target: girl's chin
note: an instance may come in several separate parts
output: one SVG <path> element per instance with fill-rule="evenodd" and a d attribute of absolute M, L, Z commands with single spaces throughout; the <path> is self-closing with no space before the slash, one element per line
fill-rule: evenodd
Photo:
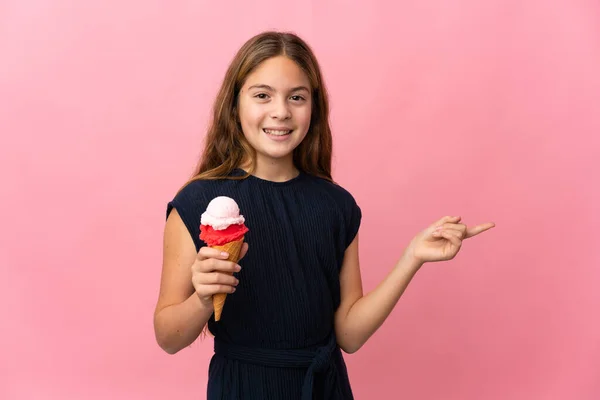
<path fill-rule="evenodd" d="M 293 158 L 293 148 L 289 147 L 282 148 L 283 146 L 278 148 L 271 146 L 265 146 L 261 148 L 257 148 L 257 155 L 262 158 L 269 159 L 275 161 L 282 161 L 288 158 Z"/>

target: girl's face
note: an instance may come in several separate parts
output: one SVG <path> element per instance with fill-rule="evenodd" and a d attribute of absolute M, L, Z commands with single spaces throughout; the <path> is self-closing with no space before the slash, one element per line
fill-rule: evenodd
<path fill-rule="evenodd" d="M 306 135 L 310 126 L 312 103 L 312 96 L 310 83 L 308 78 L 295 62 L 284 56 L 277 56 L 262 62 L 247 78 L 240 92 L 238 107 L 241 126 L 245 137 L 257 153 L 257 161 L 270 163 L 293 162 L 293 151 L 302 141 Z"/>

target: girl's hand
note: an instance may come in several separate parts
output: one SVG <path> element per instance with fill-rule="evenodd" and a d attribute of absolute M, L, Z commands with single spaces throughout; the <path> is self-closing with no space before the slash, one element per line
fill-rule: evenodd
<path fill-rule="evenodd" d="M 464 224 L 460 223 L 461 217 L 455 217 L 447 216 L 437 221 L 426 229 L 418 234 L 411 242 L 407 248 L 408 254 L 420 263 L 442 261 L 453 259 L 461 248 L 463 240 L 477 235 L 496 226 L 491 222 L 472 227 L 468 227 Z"/>
<path fill-rule="evenodd" d="M 241 270 L 241 267 L 236 263 L 231 261 L 227 261 L 228 255 L 210 247 L 202 247 L 199 251 L 196 260 L 191 266 L 192 272 L 192 282 L 195 290 L 204 305 L 208 307 L 212 307 L 212 296 L 217 293 L 233 293 L 239 282 L 232 274 Z M 240 260 L 244 257 L 248 249 L 248 244 L 244 242 L 240 255 Z"/>

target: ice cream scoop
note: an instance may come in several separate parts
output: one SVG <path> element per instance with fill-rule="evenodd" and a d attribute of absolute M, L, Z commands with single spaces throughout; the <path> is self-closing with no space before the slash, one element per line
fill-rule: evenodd
<path fill-rule="evenodd" d="M 216 230 L 223 230 L 234 224 L 243 224 L 245 221 L 244 217 L 240 214 L 239 206 L 237 204 L 232 198 L 225 196 L 220 196 L 215 198 L 209 203 L 205 212 L 201 216 L 201 224 L 210 226 Z"/>

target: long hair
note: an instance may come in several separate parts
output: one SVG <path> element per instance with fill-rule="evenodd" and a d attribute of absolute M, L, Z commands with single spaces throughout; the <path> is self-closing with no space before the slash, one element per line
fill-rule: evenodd
<path fill-rule="evenodd" d="M 262 62 L 275 56 L 286 56 L 297 64 L 308 77 L 312 91 L 312 105 L 310 126 L 306 136 L 294 150 L 293 155 L 294 166 L 303 172 L 334 182 L 331 175 L 332 137 L 329 122 L 329 101 L 319 65 L 313 52 L 306 42 L 293 33 L 267 31 L 252 37 L 240 48 L 228 68 L 213 107 L 212 116 L 206 137 L 203 153 L 194 173 L 186 185 L 193 181 L 203 179 L 245 179 L 256 169 L 256 153 L 244 136 L 238 117 L 238 99 L 239 93 L 249 74 Z M 248 158 L 251 162 L 248 173 L 243 176 L 229 177 L 230 173 Z"/>

